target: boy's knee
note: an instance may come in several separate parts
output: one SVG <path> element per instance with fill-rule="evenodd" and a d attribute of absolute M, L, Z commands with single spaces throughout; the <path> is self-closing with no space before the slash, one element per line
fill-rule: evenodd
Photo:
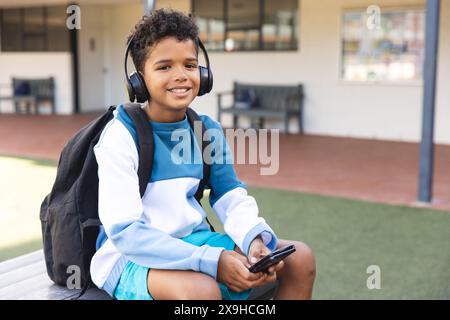
<path fill-rule="evenodd" d="M 297 272 L 301 271 L 302 275 L 314 278 L 316 274 L 315 256 L 311 248 L 304 243 L 296 241 L 292 241 L 293 246 L 295 244 L 296 252 L 291 255 L 292 257 L 289 262 L 290 266 L 289 267 L 293 272 Z"/>
<path fill-rule="evenodd" d="M 184 283 L 182 290 L 182 300 L 221 300 L 222 298 L 221 292 L 218 283 L 211 277 L 207 275 L 199 273 L 190 281 Z"/>

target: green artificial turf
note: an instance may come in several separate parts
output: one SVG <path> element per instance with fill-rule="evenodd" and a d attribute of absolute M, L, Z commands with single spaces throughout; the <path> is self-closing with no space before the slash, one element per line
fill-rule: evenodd
<path fill-rule="evenodd" d="M 317 274 L 313 298 L 318 299 L 450 299 L 450 213 L 428 209 L 386 205 L 353 200 L 260 188 L 249 188 L 249 193 L 256 199 L 262 215 L 280 238 L 303 241 L 313 249 L 316 256 Z M 0 261 L 41 248 L 39 209 L 42 200 L 52 187 L 56 172 L 56 162 L 0 156 Z M 368 277 L 367 268 L 373 265 L 380 267 L 381 289 L 368 289 L 367 284 Z M 223 230 L 206 201 L 202 202 L 218 232 Z"/>

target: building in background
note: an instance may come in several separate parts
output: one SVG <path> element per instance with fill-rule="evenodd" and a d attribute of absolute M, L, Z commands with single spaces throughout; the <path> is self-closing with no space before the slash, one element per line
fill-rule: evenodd
<path fill-rule="evenodd" d="M 419 142 L 421 132 L 424 44 L 425 0 L 322 0 L 156 0 L 156 8 L 171 8 L 193 13 L 199 25 L 202 39 L 208 48 L 214 76 L 214 87 L 211 94 L 197 98 L 193 107 L 216 118 L 217 104 L 215 93 L 231 90 L 234 81 L 275 84 L 303 84 L 305 92 L 304 129 L 306 134 L 312 134 Z M 66 114 L 104 110 L 109 105 L 128 101 L 125 90 L 123 64 L 126 38 L 143 13 L 144 3 L 140 0 L 81 0 L 77 2 L 81 10 L 81 28 L 74 33 L 66 28 L 68 2 L 55 0 L 0 0 L 0 85 L 7 86 L 12 76 L 34 77 L 54 76 L 56 80 L 56 99 L 57 113 Z M 441 0 L 441 9 L 436 106 L 435 143 L 450 144 L 450 92 L 447 88 L 450 84 L 450 59 L 450 0 Z M 281 127 L 283 123 L 267 122 L 268 127 Z M 231 125 L 231 118 L 224 116 L 224 126 Z"/>

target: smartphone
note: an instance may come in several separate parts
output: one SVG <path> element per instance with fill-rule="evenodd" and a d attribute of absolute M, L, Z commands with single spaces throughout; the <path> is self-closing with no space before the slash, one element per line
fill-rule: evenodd
<path fill-rule="evenodd" d="M 276 264 L 291 254 L 296 251 L 295 246 L 293 245 L 289 245 L 274 251 L 264 257 L 249 268 L 249 271 L 253 273 L 259 273 L 257 272 L 267 271 L 272 265 Z"/>

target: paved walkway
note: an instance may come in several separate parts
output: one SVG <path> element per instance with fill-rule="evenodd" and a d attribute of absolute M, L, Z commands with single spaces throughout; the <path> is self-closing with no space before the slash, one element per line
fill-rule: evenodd
<path fill-rule="evenodd" d="M 248 185 L 354 198 L 394 204 L 402 204 L 416 206 L 418 167 L 419 145 L 414 143 L 392 142 L 307 135 L 286 135 L 280 134 L 280 166 L 277 175 L 265 176 L 260 175 L 260 165 L 235 165 L 239 176 Z M 69 137 L 77 130 L 93 119 L 97 115 L 55 116 L 4 115 L 0 116 L 0 154 L 7 155 L 27 156 L 58 160 L 60 152 Z M 450 146 L 437 145 L 435 154 L 434 199 L 431 207 L 450 211 Z"/>

